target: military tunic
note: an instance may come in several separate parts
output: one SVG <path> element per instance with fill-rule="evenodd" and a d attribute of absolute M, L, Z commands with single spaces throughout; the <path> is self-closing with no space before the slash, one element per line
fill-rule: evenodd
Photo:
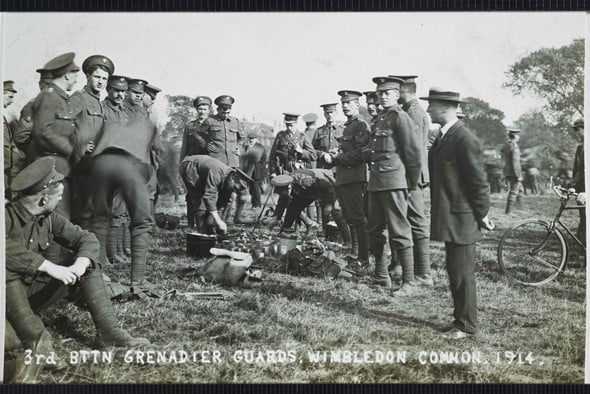
<path fill-rule="evenodd" d="M 200 155 L 186 156 L 182 161 L 180 167 L 181 176 L 185 182 L 189 187 L 189 191 L 192 200 L 195 207 L 199 207 L 199 211 L 211 212 L 225 207 L 229 200 L 230 193 L 224 190 L 225 179 L 234 170 L 219 160 L 208 156 Z"/>
<path fill-rule="evenodd" d="M 45 259 L 43 254 L 53 239 L 63 246 L 76 252 L 76 257 L 86 257 L 93 261 L 98 261 L 99 243 L 94 235 L 73 224 L 58 213 L 53 212 L 46 216 L 32 216 L 19 201 L 7 205 L 5 209 L 6 269 L 7 281 L 21 279 L 26 277 L 31 278 L 38 274 L 38 269 Z M 51 262 L 59 264 L 58 260 Z"/>
<path fill-rule="evenodd" d="M 142 104 L 135 104 L 130 102 L 130 101 L 126 99 L 122 102 L 121 106 L 124 112 L 126 113 L 129 120 L 131 122 L 138 119 L 148 119 L 149 115 L 147 111 Z"/>
<path fill-rule="evenodd" d="M 184 129 L 182 139 L 182 144 L 180 154 L 180 160 L 184 159 L 184 157 L 200 154 L 208 154 L 208 144 L 210 141 L 209 133 L 211 129 L 207 118 L 202 121 L 197 119 L 187 123 Z"/>
<path fill-rule="evenodd" d="M 229 116 L 223 119 L 218 115 L 214 115 L 207 119 L 209 126 L 208 132 L 209 136 L 209 140 L 207 146 L 207 151 L 209 156 L 218 160 L 231 167 L 239 167 L 240 147 L 243 143 L 244 139 L 244 132 L 241 123 L 237 118 Z"/>
<path fill-rule="evenodd" d="M 75 147 L 76 129 L 76 124 L 75 115 L 71 108 L 67 94 L 61 88 L 51 83 L 36 97 L 33 107 L 33 128 L 32 135 L 31 156 L 28 161 L 31 162 L 39 158 L 46 156 L 50 156 L 54 157 L 56 164 L 56 170 L 66 176 L 70 174 L 71 168 L 70 159 Z"/>
<path fill-rule="evenodd" d="M 503 147 L 502 152 L 505 161 L 504 174 L 509 182 L 510 190 L 508 194 L 507 201 L 506 213 L 510 212 L 512 203 L 513 203 L 520 197 L 521 183 L 523 179 L 521 165 L 521 156 L 519 146 L 515 140 L 509 140 L 507 144 Z"/>
<path fill-rule="evenodd" d="M 428 139 L 430 131 L 430 119 L 426 112 L 422 107 L 417 99 L 412 99 L 404 104 L 403 108 L 418 127 L 417 132 L 418 143 L 421 148 L 421 174 L 420 185 L 427 185 L 429 181 L 428 159 L 427 148 Z"/>
<path fill-rule="evenodd" d="M 10 124 L 4 116 L 3 117 L 4 147 L 4 184 L 7 192 L 10 184 L 12 180 L 24 166 L 26 158 L 25 154 L 17 145 L 14 125 Z"/>
<path fill-rule="evenodd" d="M 421 170 L 421 148 L 416 137 L 415 124 L 407 114 L 399 106 L 395 105 L 385 109 L 380 113 L 371 133 L 371 142 L 369 148 L 370 166 L 370 174 L 368 186 L 369 198 L 369 210 L 367 231 L 373 248 L 382 250 L 385 239 L 382 231 L 387 227 L 390 238 L 390 245 L 394 250 L 407 248 L 413 246 L 411 234 L 411 229 L 407 216 L 408 205 L 407 200 L 408 194 L 407 189 L 413 190 L 417 188 Z"/>
<path fill-rule="evenodd" d="M 340 124 L 333 123 L 329 125 L 324 125 L 316 129 L 314 136 L 312 140 L 312 145 L 316 151 L 317 161 L 316 168 L 333 168 L 333 163 L 327 164 L 321 156 L 325 153 L 332 149 L 337 148 L 339 144 L 338 140 L 342 135 L 344 127 Z"/>
<path fill-rule="evenodd" d="M 105 122 L 113 122 L 121 124 L 126 124 L 129 122 L 129 118 L 127 112 L 126 113 L 121 105 L 116 105 L 112 103 L 109 99 L 104 99 L 101 103 L 104 113 L 104 118 Z"/>
<path fill-rule="evenodd" d="M 85 153 L 87 144 L 91 141 L 97 142 L 98 135 L 102 128 L 104 123 L 104 111 L 100 101 L 100 95 L 93 93 L 89 87 L 85 86 L 83 89 L 76 92 L 70 97 L 70 103 L 72 110 L 76 117 L 77 129 L 76 144 L 72 158 L 73 165 L 79 162 L 83 157 Z"/>
<path fill-rule="evenodd" d="M 306 139 L 304 134 L 298 131 L 291 133 L 285 130 L 278 133 L 272 146 L 269 157 L 269 172 L 279 174 L 280 171 L 291 172 L 295 170 L 297 162 L 304 163 L 316 160 L 316 154 L 310 142 Z M 295 151 L 295 147 L 298 143 L 302 150 L 301 154 Z"/>

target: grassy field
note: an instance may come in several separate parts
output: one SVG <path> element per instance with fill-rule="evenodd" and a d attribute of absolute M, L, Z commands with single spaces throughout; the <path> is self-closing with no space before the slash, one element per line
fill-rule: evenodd
<path fill-rule="evenodd" d="M 395 298 L 388 292 L 374 289 L 363 283 L 292 276 L 265 270 L 262 285 L 254 290 L 210 285 L 191 273 L 205 262 L 185 256 L 184 229 L 173 231 L 159 230 L 151 249 L 149 279 L 168 290 L 187 291 L 218 291 L 226 294 L 223 300 L 188 299 L 181 297 L 142 300 L 115 305 L 123 326 L 134 334 L 148 337 L 153 345 L 144 354 L 119 351 L 113 355 L 112 360 L 72 364 L 66 372 L 42 375 L 45 382 L 81 383 L 174 382 L 188 383 L 289 382 L 383 383 L 522 382 L 583 383 L 584 372 L 586 272 L 569 270 L 542 288 L 520 286 L 503 276 L 496 261 L 496 247 L 503 230 L 521 219 L 533 217 L 549 218 L 558 206 L 558 200 L 548 193 L 543 196 L 525 197 L 523 207 L 510 216 L 503 214 L 505 195 L 494 195 L 491 215 L 498 229 L 485 235 L 478 248 L 477 277 L 480 329 L 475 338 L 452 342 L 441 337 L 440 330 L 452 321 L 452 304 L 444 267 L 444 248 L 439 242 L 431 244 L 435 286 L 412 298 Z M 67 358 L 81 350 L 89 350 L 95 331 L 88 313 L 71 304 L 62 303 L 42 315 L 55 337 L 58 356 Z M 184 212 L 184 205 L 164 196 L 157 210 L 177 214 Z M 129 267 L 109 267 L 108 272 L 112 277 L 127 278 Z M 167 358 L 150 365 L 149 351 L 162 352 Z M 577 213 L 569 214 L 572 228 L 577 222 Z M 188 352 L 189 360 L 181 363 L 182 351 Z M 240 226 L 246 232 L 252 226 Z"/>

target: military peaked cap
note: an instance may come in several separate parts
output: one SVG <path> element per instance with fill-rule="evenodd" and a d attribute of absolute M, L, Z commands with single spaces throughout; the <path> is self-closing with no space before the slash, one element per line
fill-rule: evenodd
<path fill-rule="evenodd" d="M 74 63 L 75 53 L 70 52 L 58 56 L 52 59 L 43 66 L 45 67 L 35 70 L 38 72 L 47 71 L 51 72 L 52 76 L 56 78 L 60 77 L 68 72 L 73 71 L 78 71 L 81 69 Z"/>
<path fill-rule="evenodd" d="M 109 75 L 112 75 L 115 69 L 115 67 L 113 63 L 110 59 L 105 56 L 101 55 L 92 55 L 85 59 L 82 65 L 82 69 L 85 74 L 88 74 L 91 67 L 99 65 L 105 67 L 108 71 Z"/>
<path fill-rule="evenodd" d="M 145 87 L 145 93 L 147 93 L 152 99 L 152 100 L 156 98 L 156 95 L 162 90 L 157 87 L 148 83 Z"/>
<path fill-rule="evenodd" d="M 196 108 L 201 105 L 206 105 L 211 106 L 212 102 L 211 98 L 210 98 L 206 96 L 197 96 L 193 101 L 193 106 Z"/>
<path fill-rule="evenodd" d="M 229 106 L 231 107 L 235 101 L 233 97 L 228 95 L 220 95 L 222 96 L 218 96 L 215 100 L 215 104 L 218 105 L 224 105 Z"/>
<path fill-rule="evenodd" d="M 140 79 L 130 79 L 128 82 L 128 89 L 138 93 L 144 93 L 145 89 L 145 87 L 148 83 L 147 81 Z"/>
<path fill-rule="evenodd" d="M 109 78 L 108 85 L 109 86 L 115 89 L 122 90 L 128 90 L 129 86 L 128 85 L 128 78 L 124 76 L 117 75 L 113 75 Z"/>
<path fill-rule="evenodd" d="M 3 90 L 6 91 L 11 91 L 9 92 L 17 93 L 17 91 L 14 87 L 14 81 L 10 80 L 6 81 L 3 81 Z"/>
<path fill-rule="evenodd" d="M 15 192 L 19 192 L 26 195 L 33 195 L 47 188 L 51 183 L 61 181 L 65 176 L 55 170 L 55 160 L 51 157 L 43 157 L 33 162 L 23 169 L 20 173 L 16 175 L 11 184 L 11 190 Z"/>
<path fill-rule="evenodd" d="M 315 113 L 306 113 L 302 118 L 305 123 L 313 123 L 317 121 L 318 117 Z"/>
<path fill-rule="evenodd" d="M 358 100 L 362 95 L 362 93 L 357 91 L 349 90 L 342 90 L 337 93 L 337 94 L 341 96 L 341 102 L 345 102 L 349 101 Z"/>

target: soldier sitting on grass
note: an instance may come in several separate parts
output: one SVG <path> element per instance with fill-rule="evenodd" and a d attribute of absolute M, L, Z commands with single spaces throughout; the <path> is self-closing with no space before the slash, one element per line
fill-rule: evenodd
<path fill-rule="evenodd" d="M 96 343 L 97 347 L 133 347 L 150 344 L 147 339 L 133 337 L 123 329 L 119 328 L 120 324 L 107 294 L 99 263 L 99 242 L 93 234 L 75 225 L 54 211 L 62 196 L 64 187 L 62 183 L 64 176 L 56 171 L 54 158 L 44 157 L 33 162 L 14 178 L 11 185 L 13 192 L 18 193 L 14 201 L 8 204 L 5 209 L 6 233 L 6 318 L 24 345 L 31 349 L 44 349 L 48 355 L 52 350 L 51 337 L 37 313 L 76 291 L 80 295 L 91 315 L 97 330 Z M 63 265 L 48 260 L 44 254 L 52 240 L 73 252 L 72 258 L 64 260 Z M 43 366 L 48 370 L 66 369 L 67 364 L 58 358 L 58 362 Z"/>

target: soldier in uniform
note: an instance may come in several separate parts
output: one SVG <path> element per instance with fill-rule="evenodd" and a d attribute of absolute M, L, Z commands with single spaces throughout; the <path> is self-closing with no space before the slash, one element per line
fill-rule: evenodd
<path fill-rule="evenodd" d="M 240 148 L 245 141 L 243 127 L 240 121 L 236 118 L 230 115 L 235 100 L 232 96 L 226 95 L 222 95 L 217 97 L 214 101 L 217 107 L 217 114 L 208 118 L 209 128 L 209 140 L 207 146 L 208 155 L 219 160 L 229 166 L 238 168 L 240 164 L 239 159 L 241 153 Z M 245 193 L 232 199 L 224 213 L 226 222 L 230 217 L 233 200 L 237 200 L 236 207 L 235 218 L 238 218 L 238 222 L 244 207 L 247 197 Z"/>
<path fill-rule="evenodd" d="M 122 104 L 122 107 L 130 122 L 135 120 L 148 118 L 148 113 L 143 104 L 143 98 L 145 90 L 145 86 L 149 83 L 147 81 L 140 79 L 128 79 L 128 90 L 125 99 Z"/>
<path fill-rule="evenodd" d="M 227 224 L 223 221 L 220 212 L 226 209 L 233 192 L 238 193 L 248 189 L 248 183 L 254 181 L 246 173 L 237 168 L 232 168 L 219 160 L 205 155 L 185 156 L 180 165 L 180 174 L 187 187 L 187 192 L 192 200 L 193 206 L 198 207 L 196 216 L 197 228 L 199 232 L 213 232 L 214 228 L 222 232 L 227 232 Z"/>
<path fill-rule="evenodd" d="M 408 198 L 408 217 L 412 230 L 414 261 L 414 273 L 417 285 L 432 286 L 433 284 L 430 266 L 430 224 L 425 214 L 424 189 L 428 186 L 430 181 L 428 167 L 428 163 L 427 142 L 431 125 L 429 116 L 420 104 L 416 96 L 416 81 L 417 76 L 396 76 L 404 81 L 401 87 L 399 102 L 404 110 L 418 127 L 416 136 L 421 150 L 421 171 L 417 189 L 411 192 Z M 395 250 L 392 246 L 390 250 Z"/>
<path fill-rule="evenodd" d="M 302 118 L 306 125 L 304 132 L 305 138 L 311 143 L 315 134 L 316 130 L 316 124 L 318 117 L 315 113 L 306 113 Z M 310 204 L 307 208 L 307 216 L 311 219 L 317 222 L 320 220 L 322 211 L 319 200 L 314 203 L 315 204 Z M 317 163 L 315 160 L 306 164 L 306 168 L 310 168 L 312 169 L 317 167 Z"/>
<path fill-rule="evenodd" d="M 299 132 L 296 128 L 296 123 L 300 114 L 290 113 L 284 113 L 284 122 L 287 128 L 277 133 L 269 155 L 269 168 L 270 176 L 288 174 L 297 169 L 304 168 L 306 162 L 310 162 L 316 160 L 315 150 L 303 133 Z M 274 190 L 279 196 L 273 219 L 269 224 L 271 227 L 281 219 L 288 204 L 289 198 L 288 187 L 276 187 Z M 308 228 L 314 224 L 308 219 L 306 215 L 301 215 Z"/>
<path fill-rule="evenodd" d="M 37 313 L 77 290 L 89 311 L 97 330 L 96 344 L 100 347 L 133 347 L 150 344 L 146 338 L 135 338 L 121 328 L 107 293 L 101 271 L 101 265 L 98 257 L 99 245 L 95 236 L 73 224 L 54 210 L 63 192 L 63 174 L 56 171 L 54 158 L 44 157 L 28 165 L 12 182 L 12 190 L 18 194 L 17 198 L 5 207 L 6 231 L 6 318 L 22 342 L 30 348 L 37 348 L 40 341 L 45 343 L 45 348 L 51 351 L 51 337 Z M 44 252 L 52 238 L 74 253 L 68 261 L 62 264 L 50 260 Z M 63 369 L 68 365 L 62 360 L 56 364 L 44 364 L 45 369 Z"/>
<path fill-rule="evenodd" d="M 16 136 L 16 124 L 8 120 L 5 113 L 3 115 L 4 141 L 4 174 L 5 198 L 10 199 L 10 191 L 9 186 L 12 180 L 16 175 L 23 168 L 26 158 L 25 152 L 20 149 L 17 143 Z M 4 109 L 11 105 L 17 92 L 17 91 L 14 87 L 14 81 L 3 81 L 4 99 Z"/>
<path fill-rule="evenodd" d="M 514 205 L 520 203 L 520 194 L 522 178 L 522 174 L 520 158 L 521 154 L 518 144 L 520 137 L 520 130 L 516 129 L 508 129 L 508 143 L 503 147 L 502 152 L 505 164 L 504 169 L 504 176 L 508 179 L 510 187 L 508 195 L 505 213 L 508 214 L 512 212 Z"/>
<path fill-rule="evenodd" d="M 367 110 L 369 114 L 371 117 L 370 125 L 372 126 L 372 124 L 376 121 L 379 111 L 378 112 L 379 100 L 375 91 L 366 91 L 362 93 L 365 95 L 366 101 Z"/>
<path fill-rule="evenodd" d="M 110 236 L 110 227 L 113 210 L 113 199 L 116 191 L 119 191 L 129 213 L 131 238 L 131 285 L 133 293 L 139 293 L 150 289 L 151 285 L 145 278 L 147 267 L 147 258 L 154 222 L 148 187 L 148 181 L 153 171 L 150 159 L 150 150 L 155 137 L 155 129 L 148 117 L 130 119 L 123 124 L 118 120 L 106 120 L 97 144 L 88 161 L 85 174 L 79 181 L 83 208 L 80 222 L 83 227 L 93 232 L 101 243 L 100 261 L 105 261 L 106 243 Z"/>
<path fill-rule="evenodd" d="M 484 167 L 486 174 L 488 182 L 490 185 L 490 193 L 501 193 L 502 190 L 501 181 L 503 177 L 503 162 L 502 157 L 498 154 L 496 149 L 492 147 L 488 147 L 487 149 L 490 153 L 484 157 Z"/>
<path fill-rule="evenodd" d="M 368 149 L 370 156 L 370 174 L 368 188 L 368 232 L 371 252 L 375 258 L 374 284 L 391 289 L 392 283 L 387 269 L 389 264 L 383 257 L 385 238 L 382 231 L 387 227 L 392 253 L 396 252 L 402 268 L 402 287 L 394 294 L 405 295 L 413 293 L 415 289 L 413 247 L 411 226 L 407 217 L 408 205 L 408 194 L 417 192 L 421 169 L 421 156 L 422 148 L 417 140 L 416 125 L 398 104 L 400 88 L 404 81 L 398 78 L 386 77 L 376 77 L 372 79 L 377 85 L 377 90 L 383 109 L 372 128 L 370 145 Z"/>
<path fill-rule="evenodd" d="M 317 157 L 317 168 L 324 168 L 328 169 L 334 167 L 333 163 L 326 163 L 323 159 L 323 153 L 337 152 L 339 145 L 338 139 L 342 136 L 343 126 L 340 124 L 335 122 L 337 103 L 329 103 L 320 105 L 323 109 L 326 122 L 325 124 L 316 129 L 314 136 L 311 142 Z"/>
<path fill-rule="evenodd" d="M 142 98 L 143 102 L 143 104 L 149 114 L 153 113 L 152 112 L 153 105 L 156 99 L 157 95 L 157 94 L 161 92 L 161 89 L 149 83 L 145 85 L 144 90 L 144 94 Z"/>
<path fill-rule="evenodd" d="M 359 112 L 360 106 L 359 99 L 363 93 L 350 90 L 342 90 L 337 93 L 341 98 L 342 110 L 347 119 L 343 126 L 342 134 L 338 139 L 339 144 L 337 153 L 323 153 L 324 162 L 333 163 L 336 168 L 336 181 L 338 197 L 345 219 L 348 224 L 351 236 L 341 230 L 344 235 L 343 240 L 345 244 L 351 239 L 351 249 L 355 259 L 349 268 L 366 273 L 368 265 L 368 239 L 365 215 L 363 205 L 363 196 L 365 192 L 367 180 L 367 168 L 364 158 L 364 152 L 369 144 L 370 136 L 369 125 L 360 118 Z"/>
<path fill-rule="evenodd" d="M 481 143 L 456 117 L 457 106 L 461 101 L 459 93 L 455 92 L 430 89 L 429 96 L 420 98 L 429 101 L 428 111 L 433 122 L 442 125 L 441 133 L 429 151 L 429 163 L 431 186 L 431 239 L 445 242 L 446 255 L 445 259 L 454 308 L 454 323 L 448 327 L 444 336 L 450 339 L 461 339 L 475 333 L 477 326 L 477 311 L 475 277 L 476 242 L 480 239 L 480 228 L 492 230 L 494 226 L 487 215 L 490 206 L 489 189 L 483 169 Z"/>
<path fill-rule="evenodd" d="M 110 262 L 125 263 L 125 233 L 129 231 L 129 218 L 126 207 L 119 190 L 117 190 L 113 198 L 113 210 L 112 214 L 110 235 L 107 241 L 106 250 L 106 255 Z M 128 121 L 127 113 L 123 111 L 122 104 L 125 99 L 128 88 L 128 80 L 125 76 L 113 75 L 109 79 L 107 86 L 107 97 L 101 102 L 104 112 L 105 122 L 116 124 L 123 126 L 127 125 Z M 80 175 L 85 176 L 85 174 Z"/>
<path fill-rule="evenodd" d="M 182 144 L 180 152 L 180 162 L 187 156 L 203 154 L 208 155 L 208 145 L 210 141 L 209 130 L 209 124 L 207 120 L 212 102 L 210 98 L 206 96 L 198 96 L 193 101 L 193 105 L 197 112 L 197 119 L 188 122 L 185 126 L 182 138 Z M 187 218 L 189 227 L 194 227 L 195 223 L 196 207 L 192 207 L 192 201 L 187 192 L 186 196 L 187 208 Z"/>
<path fill-rule="evenodd" d="M 75 92 L 70 98 L 70 102 L 73 112 L 76 117 L 76 146 L 71 159 L 76 172 L 76 164 L 94 149 L 98 134 L 102 128 L 104 120 L 104 114 L 101 102 L 101 93 L 106 89 L 109 78 L 114 71 L 114 65 L 110 59 L 102 55 L 93 55 L 83 60 L 82 69 L 87 79 L 87 83 L 82 90 Z"/>

